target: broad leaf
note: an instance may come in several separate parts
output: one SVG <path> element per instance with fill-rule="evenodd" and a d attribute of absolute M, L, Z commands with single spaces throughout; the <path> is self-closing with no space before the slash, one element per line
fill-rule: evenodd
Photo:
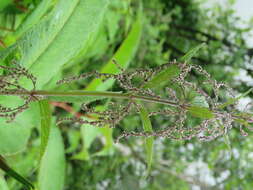
<path fill-rule="evenodd" d="M 40 120 L 39 119 L 39 109 L 37 103 L 31 103 L 29 109 L 18 115 L 16 119 L 12 122 L 7 124 L 3 118 L 0 119 L 0 154 L 5 155 L 14 154 L 25 150 L 27 141 L 28 141 L 30 134 L 31 128 L 35 126 L 39 125 Z"/>
<path fill-rule="evenodd" d="M 24 21 L 17 29 L 13 35 L 16 37 L 14 38 L 18 38 L 25 32 L 40 21 L 41 18 L 46 14 L 48 10 L 51 6 L 53 3 L 53 1 L 51 0 L 42 0 L 40 3 L 31 14 L 28 15 Z"/>
<path fill-rule="evenodd" d="M 8 56 L 16 55 L 14 56 L 20 61 L 18 62 L 30 70 L 37 78 L 37 89 L 42 88 L 61 68 L 65 64 L 71 61 L 80 51 L 82 49 L 86 46 L 91 34 L 96 30 L 101 22 L 107 6 L 107 0 L 75 0 L 71 1 L 59 0 L 57 4 L 50 14 L 44 17 L 39 23 L 35 25 L 22 36 L 16 43 L 0 53 L 1 61 Z M 1 126 L 0 129 L 0 153 L 6 154 L 16 152 L 24 149 L 25 146 L 30 134 L 31 125 L 28 121 L 37 118 L 30 115 L 28 119 L 24 117 L 22 113 L 14 123 L 9 124 L 5 124 L 4 120 L 0 119 Z M 23 87 L 30 87 L 31 84 L 23 80 Z M 6 102 L 6 98 L 1 97 L 0 100 Z M 12 101 L 17 104 L 18 102 Z M 8 102 L 10 102 L 8 97 Z"/>
<path fill-rule="evenodd" d="M 26 126 L 21 123 L 17 121 L 15 121 L 11 123 L 7 123 L 3 120 L 0 120 L 0 154 L 14 154 L 21 151 L 25 149 L 27 141 L 28 141 L 30 134 L 30 129 L 32 129 L 28 126 Z"/>
<path fill-rule="evenodd" d="M 64 186 L 65 170 L 65 156 L 63 140 L 60 133 L 59 129 L 55 127 L 52 127 L 49 139 L 48 145 L 46 149 L 46 151 L 43 157 L 42 158 L 39 171 L 38 184 L 40 190 L 62 190 Z"/>
<path fill-rule="evenodd" d="M 22 37 L 17 43 L 10 47 L 11 52 L 7 50 L 0 55 L 1 58 L 6 57 L 6 52 L 9 54 L 12 52 L 19 59 L 19 63 L 30 70 L 37 78 L 37 89 L 43 87 L 52 77 L 58 73 L 63 65 L 70 62 L 74 57 L 78 55 L 83 48 L 87 45 L 90 37 L 98 27 L 101 22 L 108 3 L 108 0 L 75 0 L 69 1 L 63 0 L 59 0 L 55 7 L 50 14 L 45 17 L 28 31 Z"/>

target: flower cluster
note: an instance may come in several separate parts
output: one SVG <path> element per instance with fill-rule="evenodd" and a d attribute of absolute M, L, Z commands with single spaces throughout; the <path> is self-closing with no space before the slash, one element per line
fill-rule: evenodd
<path fill-rule="evenodd" d="M 80 76 L 68 78 L 58 81 L 58 84 L 66 83 L 91 77 L 99 78 L 104 81 L 108 79 L 114 79 L 124 91 L 128 93 L 130 97 L 141 96 L 149 98 L 153 98 L 155 103 L 170 101 L 172 105 L 167 105 L 159 106 L 159 110 L 150 112 L 148 116 L 161 115 L 168 118 L 169 126 L 161 126 L 160 130 L 152 132 L 125 132 L 117 139 L 130 136 L 143 136 L 147 137 L 151 136 L 164 137 L 177 140 L 188 140 L 195 137 L 201 140 L 209 141 L 227 133 L 233 127 L 232 123 L 239 122 L 241 133 L 245 135 L 241 123 L 242 114 L 235 109 L 236 100 L 234 91 L 224 83 L 218 82 L 211 78 L 210 74 L 200 66 L 173 61 L 155 68 L 140 69 L 130 72 L 124 71 L 116 62 L 115 63 L 122 73 L 116 74 L 100 73 L 96 71 L 80 75 Z M 69 120 L 77 122 L 81 124 L 89 124 L 102 127 L 109 124 L 111 127 L 115 127 L 121 120 L 133 111 L 139 113 L 141 101 L 136 101 L 133 99 L 129 98 L 126 104 L 120 104 L 114 103 L 112 108 L 108 108 L 106 111 L 100 112 L 89 109 L 86 104 L 81 107 L 86 113 L 95 114 L 95 120 L 68 118 L 62 118 L 61 122 L 65 120 Z M 172 65 L 176 65 L 180 70 L 180 74 L 169 81 L 169 87 L 163 89 L 159 91 L 155 91 L 153 87 L 145 88 L 150 81 L 156 76 Z M 249 129 L 252 122 L 252 115 L 245 113 L 243 118 L 244 122 Z M 190 120 L 194 119 L 195 114 L 191 115 L 191 109 L 196 108 L 197 116 L 201 116 L 195 125 L 190 124 Z M 202 99 L 202 104 L 196 107 L 196 102 L 187 99 L 187 95 L 193 92 L 195 93 L 193 100 Z M 196 75 L 203 78 L 201 84 L 190 82 L 192 75 Z M 211 117 L 202 116 L 206 111 Z M 232 99 L 232 103 L 224 104 Z"/>
<path fill-rule="evenodd" d="M 6 96 L 15 94 L 21 98 L 23 103 L 14 108 L 3 105 L 0 105 L 0 117 L 2 117 L 7 118 L 7 122 L 10 122 L 14 120 L 18 113 L 20 113 L 27 109 L 30 103 L 30 102 L 34 100 L 34 97 L 30 96 L 25 96 L 19 95 L 21 91 L 22 92 L 29 92 L 35 90 L 36 82 L 36 78 L 24 68 L 20 65 L 12 61 L 11 66 L 6 66 L 0 65 L 0 73 L 1 71 L 0 80 L 0 94 Z M 29 90 L 20 85 L 20 81 L 24 79 L 24 78 L 29 80 L 32 84 L 32 90 Z"/>
<path fill-rule="evenodd" d="M 159 115 L 167 119 L 166 125 L 158 126 L 159 130 L 152 132 L 135 132 L 137 131 L 124 132 L 119 138 L 131 136 L 143 136 L 147 137 L 152 136 L 165 137 L 177 140 L 187 140 L 195 137 L 201 140 L 211 140 L 227 133 L 233 127 L 235 123 L 239 124 L 241 133 L 246 136 L 244 129 L 251 130 L 251 126 L 253 122 L 253 115 L 246 112 L 241 112 L 236 109 L 235 105 L 239 98 L 235 96 L 235 92 L 228 86 L 211 78 L 210 74 L 200 66 L 173 61 L 155 68 L 139 69 L 132 71 L 125 71 L 114 61 L 120 72 L 119 74 L 101 73 L 96 71 L 82 74 L 80 76 L 63 79 L 57 82 L 57 84 L 69 83 L 74 81 L 94 77 L 105 81 L 111 78 L 117 82 L 122 93 L 108 92 L 112 98 L 106 110 L 96 110 L 87 104 L 82 104 L 81 110 L 91 117 L 87 118 L 61 118 L 58 123 L 66 121 L 76 122 L 80 124 L 88 124 L 100 127 L 108 126 L 113 127 L 118 126 L 119 122 L 132 113 L 139 113 L 143 102 L 155 104 L 151 106 L 145 106 L 149 109 L 153 110 L 148 112 L 150 117 Z M 24 68 L 18 64 L 12 62 L 12 66 L 0 66 L 1 71 L 0 80 L 0 95 L 14 95 L 20 97 L 23 103 L 13 108 L 5 105 L 0 105 L 0 117 L 4 117 L 11 121 L 15 118 L 17 114 L 22 112 L 29 107 L 30 102 L 40 100 L 41 97 L 46 98 L 53 95 L 57 96 L 66 94 L 59 92 L 36 91 L 36 78 Z M 29 80 L 32 84 L 30 89 L 24 88 L 21 84 L 25 80 Z M 95 96 L 99 94 L 103 97 L 107 93 L 93 92 L 88 96 Z M 166 82 L 167 87 L 162 84 L 168 75 L 169 80 Z M 199 84 L 191 81 L 201 81 Z M 197 76 L 199 80 L 193 78 Z M 74 95 L 74 92 L 68 94 Z M 162 77 L 162 80 L 158 77 Z"/>

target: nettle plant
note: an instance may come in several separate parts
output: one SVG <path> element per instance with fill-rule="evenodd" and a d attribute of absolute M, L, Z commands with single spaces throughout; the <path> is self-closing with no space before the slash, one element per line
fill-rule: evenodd
<path fill-rule="evenodd" d="M 212 79 L 209 73 L 200 66 L 175 61 L 150 69 L 138 69 L 130 72 L 123 70 L 115 60 L 114 63 L 122 72 L 118 74 L 100 73 L 96 71 L 82 74 L 79 76 L 63 79 L 57 82 L 58 85 L 92 77 L 99 78 L 103 81 L 110 79 L 114 79 L 119 85 L 122 91 L 118 92 L 106 91 L 48 91 L 36 89 L 36 77 L 20 65 L 14 62 L 9 66 L 0 66 L 2 70 L 1 78 L 0 91 L 1 96 L 16 96 L 23 100 L 23 104 L 13 108 L 0 105 L 0 117 L 5 117 L 7 122 L 12 122 L 18 114 L 26 110 L 31 102 L 46 100 L 53 101 L 75 101 L 75 99 L 86 101 L 81 105 L 81 109 L 87 114 L 87 118 L 59 118 L 58 124 L 68 121 L 83 124 L 88 124 L 99 127 L 107 125 L 111 127 L 115 127 L 128 115 L 134 113 L 140 113 L 144 110 L 149 110 L 147 103 L 157 104 L 157 107 L 151 106 L 154 110 L 148 111 L 148 117 L 159 115 L 165 116 L 173 125 L 167 127 L 161 130 L 155 131 L 133 132 L 135 131 L 125 132 L 116 139 L 118 140 L 123 137 L 132 136 L 142 136 L 149 137 L 151 136 L 164 137 L 177 140 L 188 140 L 194 137 L 205 141 L 212 140 L 227 133 L 234 126 L 240 126 L 240 130 L 243 135 L 247 135 L 246 131 L 251 129 L 250 125 L 253 121 L 252 114 L 250 113 L 238 111 L 235 106 L 237 101 L 242 97 L 247 95 L 252 89 L 241 95 L 236 97 L 232 89 L 224 83 Z M 109 98 L 110 103 L 105 111 L 97 111 L 89 107 L 89 103 L 95 100 L 99 100 Z M 201 76 L 201 85 L 188 80 L 190 73 Z M 20 82 L 25 79 L 31 81 L 33 88 L 29 89 L 24 88 Z M 196 118 L 198 124 L 193 126 L 188 121 Z M 165 82 L 168 86 L 164 87 Z"/>
<path fill-rule="evenodd" d="M 49 91 L 36 89 L 36 77 L 32 75 L 29 71 L 14 61 L 7 66 L 1 64 L 0 91 L 1 96 L 17 96 L 22 101 L 19 105 L 12 107 L 5 105 L 0 105 L 0 117 L 5 118 L 7 122 L 13 122 L 18 115 L 28 109 L 31 102 L 38 102 L 42 107 L 45 102 L 51 101 L 72 102 L 82 102 L 80 109 L 85 113 L 87 117 L 58 118 L 58 125 L 64 122 L 92 125 L 98 127 L 110 126 L 111 127 L 119 127 L 122 120 L 131 114 L 140 114 L 144 129 L 142 132 L 136 131 L 125 131 L 116 139 L 117 143 L 121 138 L 132 136 L 140 136 L 147 137 L 147 146 L 152 147 L 153 137 L 164 137 L 176 140 L 188 140 L 194 137 L 204 141 L 212 140 L 220 136 L 225 135 L 234 127 L 239 127 L 242 135 L 247 135 L 247 131 L 252 130 L 253 114 L 246 111 L 242 112 L 236 109 L 236 104 L 240 98 L 247 95 L 252 89 L 237 97 L 234 91 L 224 83 L 212 79 L 209 73 L 200 66 L 191 64 L 186 61 L 179 62 L 175 61 L 164 64 L 155 68 L 139 69 L 132 71 L 126 71 L 115 61 L 112 62 L 121 70 L 119 74 L 100 73 L 96 71 L 82 74 L 78 76 L 63 79 L 57 82 L 57 85 L 74 82 L 78 80 L 84 80 L 88 78 L 98 78 L 103 81 L 112 80 L 116 81 L 120 89 L 120 92 L 108 91 L 86 91 L 82 90 L 70 91 Z M 168 122 L 168 126 L 162 127 L 158 130 L 153 130 L 149 119 L 157 115 L 162 115 Z M 50 121 L 45 123 L 44 127 L 41 131 L 42 141 L 41 158 L 45 150 L 47 144 L 50 128 Z M 28 187 L 34 186 L 16 173 L 7 166 L 2 159 L 2 164 L 1 168 Z M 92 108 L 90 103 L 94 101 L 100 101 L 103 99 L 109 99 L 110 101 L 105 111 L 99 111 Z M 191 82 L 193 76 L 198 77 L 200 81 L 199 83 Z M 27 80 L 30 81 L 29 89 L 21 84 L 27 84 Z M 152 153 L 148 160 L 150 170 Z"/>

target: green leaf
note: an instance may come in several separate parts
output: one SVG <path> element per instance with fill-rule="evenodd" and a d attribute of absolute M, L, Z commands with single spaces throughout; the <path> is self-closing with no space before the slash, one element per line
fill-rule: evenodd
<path fill-rule="evenodd" d="M 25 148 L 30 135 L 30 128 L 24 125 L 22 125 L 22 123 L 15 121 L 11 123 L 5 123 L 5 121 L 1 120 L 0 121 L 0 154 L 14 154 L 18 152 L 23 151 Z"/>
<path fill-rule="evenodd" d="M 103 156 L 112 155 L 114 153 L 113 144 L 114 146 L 113 135 L 113 129 L 111 128 L 107 125 L 108 126 L 104 126 L 104 127 L 99 129 L 101 133 L 102 133 L 105 138 L 105 141 L 104 146 L 102 150 L 94 154 L 97 156 Z"/>
<path fill-rule="evenodd" d="M 147 137 L 145 140 L 145 147 L 147 155 L 147 157 L 146 158 L 148 167 L 147 171 L 148 175 L 151 169 L 153 156 L 153 149 L 154 137 Z M 149 118 L 147 110 L 142 106 L 140 110 L 140 114 L 143 126 L 145 132 L 153 132 L 151 122 Z"/>
<path fill-rule="evenodd" d="M 9 174 L 9 176 L 14 178 L 18 181 L 24 185 L 27 190 L 34 189 L 33 183 L 32 185 L 28 180 L 27 180 L 19 174 L 14 170 L 8 166 L 8 165 L 5 161 L 3 157 L 0 154 L 0 168 L 5 171 L 8 176 Z"/>
<path fill-rule="evenodd" d="M 182 57 L 181 57 L 179 61 L 185 62 L 189 62 L 190 61 L 192 57 L 196 55 L 198 51 L 206 45 L 207 44 L 203 43 L 195 47 L 190 50 Z"/>
<path fill-rule="evenodd" d="M 63 140 L 60 133 L 59 129 L 55 127 L 52 127 L 48 143 L 45 154 L 42 158 L 39 171 L 38 181 L 38 185 L 40 190 L 61 190 L 64 188 L 65 170 L 65 157 Z"/>
<path fill-rule="evenodd" d="M 40 159 L 42 158 L 47 146 L 49 138 L 51 122 L 51 111 L 50 106 L 47 100 L 41 100 L 40 102 L 39 100 L 41 122 L 41 138 L 40 155 Z"/>
<path fill-rule="evenodd" d="M 214 115 L 212 111 L 205 107 L 191 106 L 192 107 L 188 107 L 187 109 L 192 116 L 204 119 L 210 119 L 214 117 Z"/>
<path fill-rule="evenodd" d="M 1 0 L 0 3 L 0 11 L 1 11 L 5 8 L 12 3 L 12 0 Z"/>
<path fill-rule="evenodd" d="M 3 178 L 5 177 L 0 176 L 0 189 L 3 190 L 9 190 L 8 186 L 5 179 Z"/>
<path fill-rule="evenodd" d="M 79 131 L 70 129 L 67 134 L 68 136 L 69 147 L 67 148 L 65 152 L 68 153 L 73 153 L 78 147 L 80 143 L 80 133 Z"/>
<path fill-rule="evenodd" d="M 43 16 L 45 16 L 45 15 L 50 7 L 52 6 L 53 2 L 52 0 L 42 0 L 40 3 L 31 14 L 29 14 L 23 22 L 17 29 L 13 35 L 16 37 L 14 38 L 18 38 L 25 32 L 37 23 L 38 23 Z"/>
<path fill-rule="evenodd" d="M 232 98 L 230 99 L 226 102 L 218 106 L 219 109 L 222 109 L 228 106 L 229 105 L 233 104 L 239 100 L 240 99 L 246 96 L 251 92 L 252 92 L 252 90 L 253 88 L 250 89 L 241 95 L 235 98 Z"/>
<path fill-rule="evenodd" d="M 6 123 L 4 119 L 0 117 L 0 154 L 5 155 L 14 154 L 25 150 L 28 139 L 29 139 L 31 128 L 35 126 L 39 125 L 40 120 L 38 119 L 39 117 L 39 109 L 37 103 L 30 103 L 30 108 L 22 113 L 20 113 L 14 121 L 10 123 Z M 0 99 L 1 105 L 2 103 L 2 99 Z M 5 100 L 4 98 L 3 101 Z"/>
<path fill-rule="evenodd" d="M 73 156 L 73 159 L 84 160 L 88 160 L 90 159 L 90 155 L 88 150 L 92 143 L 95 139 L 100 133 L 99 129 L 96 127 L 86 124 L 81 127 L 81 135 L 83 143 L 83 146 L 81 151 L 77 154 Z"/>
<path fill-rule="evenodd" d="M 156 75 L 149 81 L 144 85 L 144 88 L 154 88 L 162 85 L 162 83 L 167 82 L 176 77 L 180 74 L 180 68 L 176 65 L 170 65 L 170 66 L 163 71 L 162 71 Z"/>
<path fill-rule="evenodd" d="M 71 61 L 86 45 L 90 37 L 100 24 L 107 6 L 107 0 L 73 0 L 71 1 L 59 0 L 57 4 L 50 14 L 46 16 L 37 24 L 33 26 L 30 30 L 26 32 L 18 42 L 4 51 L 0 53 L 0 58 L 6 58 L 8 55 L 12 54 L 20 58 L 19 62 L 33 73 L 38 78 L 37 85 L 38 89 L 42 88 L 61 68 L 65 64 Z M 21 114 L 20 116 L 22 122 L 18 121 L 11 124 L 5 124 L 4 121 L 0 120 L 1 124 L 3 123 L 0 128 L 0 153 L 8 154 L 20 151 L 24 149 L 30 134 L 30 123 L 26 122 L 26 118 L 22 119 Z M 31 85 L 24 82 L 24 87 Z"/>
<path fill-rule="evenodd" d="M 72 61 L 87 44 L 91 36 L 98 28 L 103 18 L 104 13 L 107 7 L 108 0 L 73 0 L 69 1 L 63 0 L 59 0 L 52 12 L 41 20 L 38 24 L 34 25 L 30 30 L 26 32 L 18 42 L 11 47 L 15 50 L 15 55 L 17 54 L 19 58 L 19 63 L 30 70 L 37 78 L 37 88 L 39 89 L 45 85 L 51 78 L 59 72 L 63 65 Z M 6 57 L 4 52 L 0 57 Z M 11 52 L 6 51 L 7 53 Z"/>

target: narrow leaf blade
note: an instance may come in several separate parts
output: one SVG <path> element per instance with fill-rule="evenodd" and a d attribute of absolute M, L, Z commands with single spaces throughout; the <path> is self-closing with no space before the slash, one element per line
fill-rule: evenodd
<path fill-rule="evenodd" d="M 41 159 L 46 149 L 48 143 L 50 131 L 51 121 L 51 111 L 50 106 L 47 100 L 41 100 L 43 101 L 39 101 L 40 110 L 41 118 L 41 138 L 40 155 L 40 159 Z"/>
<path fill-rule="evenodd" d="M 148 167 L 147 171 L 148 175 L 151 169 L 153 157 L 153 149 L 154 137 L 147 137 L 145 140 L 145 147 L 147 155 L 146 159 Z M 140 114 L 143 126 L 145 132 L 153 132 L 151 122 L 149 118 L 147 110 L 142 106 L 140 110 Z"/>

